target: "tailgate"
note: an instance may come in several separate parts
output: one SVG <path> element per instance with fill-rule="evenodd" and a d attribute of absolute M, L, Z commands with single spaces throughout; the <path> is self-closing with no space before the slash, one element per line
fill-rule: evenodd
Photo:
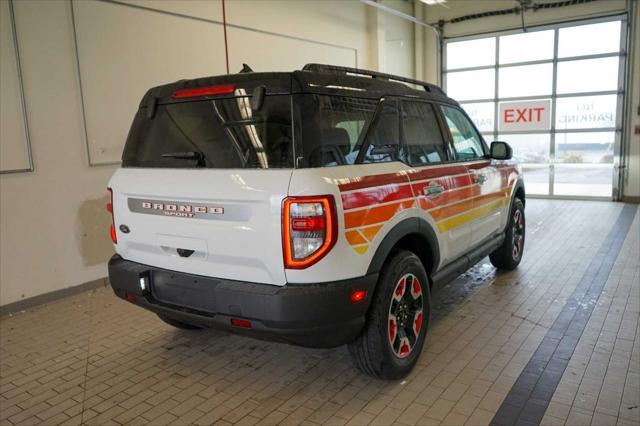
<path fill-rule="evenodd" d="M 280 285 L 286 284 L 282 255 L 281 218 L 281 203 L 286 196 L 292 171 L 288 169 L 206 169 L 124 168 L 118 170 L 109 183 L 113 193 L 114 217 L 117 236 L 116 252 L 125 259 L 161 268 L 217 278 Z"/>

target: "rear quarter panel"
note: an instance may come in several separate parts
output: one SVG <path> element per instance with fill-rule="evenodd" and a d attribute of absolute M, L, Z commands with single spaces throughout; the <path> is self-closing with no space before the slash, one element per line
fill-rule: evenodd
<path fill-rule="evenodd" d="M 343 280 L 362 276 L 366 274 L 372 259 L 385 235 L 396 225 L 407 218 L 418 217 L 430 223 L 434 230 L 438 230 L 432 218 L 420 207 L 414 196 L 409 180 L 408 166 L 398 162 L 294 170 L 289 190 L 289 196 L 321 195 L 330 194 L 334 196 L 337 208 L 338 234 L 336 245 L 325 257 L 316 264 L 304 270 L 286 270 L 287 281 L 291 283 L 307 283 Z"/>

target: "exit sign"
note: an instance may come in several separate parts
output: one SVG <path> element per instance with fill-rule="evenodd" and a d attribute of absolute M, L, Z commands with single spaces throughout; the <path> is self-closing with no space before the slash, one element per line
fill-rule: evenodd
<path fill-rule="evenodd" d="M 499 104 L 499 131 L 541 130 L 549 130 L 551 122 L 551 113 L 550 115 L 551 104 L 551 100 L 537 100 L 534 101 L 503 102 Z"/>

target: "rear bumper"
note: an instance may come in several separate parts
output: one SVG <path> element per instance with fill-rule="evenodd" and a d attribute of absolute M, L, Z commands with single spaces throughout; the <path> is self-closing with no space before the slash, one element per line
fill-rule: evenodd
<path fill-rule="evenodd" d="M 125 260 L 115 254 L 108 264 L 110 284 L 117 296 L 156 313 L 169 316 L 177 320 L 200 326 L 227 330 L 266 340 L 281 341 L 309 347 L 334 347 L 353 341 L 361 332 L 377 280 L 377 273 L 351 280 L 313 284 L 289 284 L 281 286 L 243 282 L 207 277 L 166 270 Z M 350 302 L 350 294 L 356 290 L 367 290 L 365 301 L 354 303 Z M 251 328 L 242 328 L 231 325 L 231 318 L 251 321 Z M 142 292 L 139 280 L 145 276 L 150 288 Z"/>

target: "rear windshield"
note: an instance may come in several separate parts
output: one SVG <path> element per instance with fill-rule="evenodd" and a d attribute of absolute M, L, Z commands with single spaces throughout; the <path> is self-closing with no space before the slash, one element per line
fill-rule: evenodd
<path fill-rule="evenodd" d="M 148 107 L 140 108 L 136 115 L 126 143 L 123 155 L 123 167 L 192 168 L 196 167 L 217 168 L 293 168 L 293 154 L 291 112 L 291 95 L 274 95 L 265 97 L 263 107 L 258 111 L 251 110 L 250 97 L 243 97 L 194 101 L 158 105 L 151 118 Z"/>

